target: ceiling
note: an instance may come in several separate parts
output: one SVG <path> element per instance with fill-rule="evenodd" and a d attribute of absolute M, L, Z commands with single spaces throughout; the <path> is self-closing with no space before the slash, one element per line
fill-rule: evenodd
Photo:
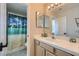
<path fill-rule="evenodd" d="M 52 14 L 54 12 L 55 13 L 64 12 L 68 10 L 72 10 L 71 9 L 79 7 L 79 3 L 65 3 L 62 7 L 54 10 L 51 10 Z"/>
<path fill-rule="evenodd" d="M 27 12 L 27 4 L 23 3 L 9 3 L 7 4 L 8 10 L 9 12 L 13 12 L 16 13 L 26 16 Z M 79 3 L 65 3 L 63 7 L 61 9 L 53 10 L 55 11 L 51 10 L 51 12 L 59 13 L 57 12 L 60 12 L 65 11 L 70 9 L 75 8 L 79 6 Z M 50 4 L 49 2 L 48 6 Z"/>
<path fill-rule="evenodd" d="M 27 4 L 23 3 L 8 3 L 7 6 L 8 12 L 12 12 L 18 14 L 26 16 L 27 12 Z"/>

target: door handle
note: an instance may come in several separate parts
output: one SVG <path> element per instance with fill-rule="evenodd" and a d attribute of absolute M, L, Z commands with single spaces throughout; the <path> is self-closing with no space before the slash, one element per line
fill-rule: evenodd
<path fill-rule="evenodd" d="M 3 45 L 2 41 L 0 44 L 0 51 L 2 51 Z"/>
<path fill-rule="evenodd" d="M 2 41 L 0 44 L 0 50 L 1 52 L 3 48 L 6 47 L 7 47 L 7 42 L 6 45 L 3 45 Z"/>

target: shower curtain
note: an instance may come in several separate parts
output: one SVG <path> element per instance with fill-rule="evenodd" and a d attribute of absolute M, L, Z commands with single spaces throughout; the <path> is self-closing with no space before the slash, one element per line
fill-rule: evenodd
<path fill-rule="evenodd" d="M 20 48 L 23 47 L 26 41 L 27 27 L 27 21 L 26 17 L 24 17 L 12 14 L 8 14 L 8 51 L 11 52 L 12 51 Z"/>

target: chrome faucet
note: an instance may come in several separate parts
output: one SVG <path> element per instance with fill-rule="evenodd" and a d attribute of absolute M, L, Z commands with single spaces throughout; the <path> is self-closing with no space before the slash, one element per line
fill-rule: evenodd
<path fill-rule="evenodd" d="M 53 32 L 52 35 L 52 39 L 55 39 L 54 34 Z"/>

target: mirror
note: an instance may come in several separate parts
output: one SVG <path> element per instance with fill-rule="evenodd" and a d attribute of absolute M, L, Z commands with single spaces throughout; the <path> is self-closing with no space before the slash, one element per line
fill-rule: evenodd
<path fill-rule="evenodd" d="M 37 19 L 37 23 L 36 21 L 37 25 L 35 25 L 39 28 L 43 28 L 44 25 L 44 21 L 43 18 L 44 20 L 43 16 L 38 16 Z"/>
<path fill-rule="evenodd" d="M 49 26 L 49 16 L 45 16 L 47 15 L 44 16 L 45 18 L 44 22 L 45 20 L 45 28 L 48 28 Z"/>
<path fill-rule="evenodd" d="M 65 36 L 72 37 L 72 38 L 79 38 L 79 26 L 78 25 L 79 24 L 78 21 L 79 21 L 79 19 L 74 17 L 62 16 L 59 19 L 58 17 L 52 18 L 52 33 L 54 33 L 54 35 L 56 35 L 56 36 L 63 36 L 64 34 Z M 76 19 L 77 19 L 77 20 Z M 77 22 L 76 21 L 77 21 Z"/>
<path fill-rule="evenodd" d="M 49 16 L 45 15 L 37 15 L 36 13 L 36 27 L 39 28 L 48 28 L 49 26 Z"/>

